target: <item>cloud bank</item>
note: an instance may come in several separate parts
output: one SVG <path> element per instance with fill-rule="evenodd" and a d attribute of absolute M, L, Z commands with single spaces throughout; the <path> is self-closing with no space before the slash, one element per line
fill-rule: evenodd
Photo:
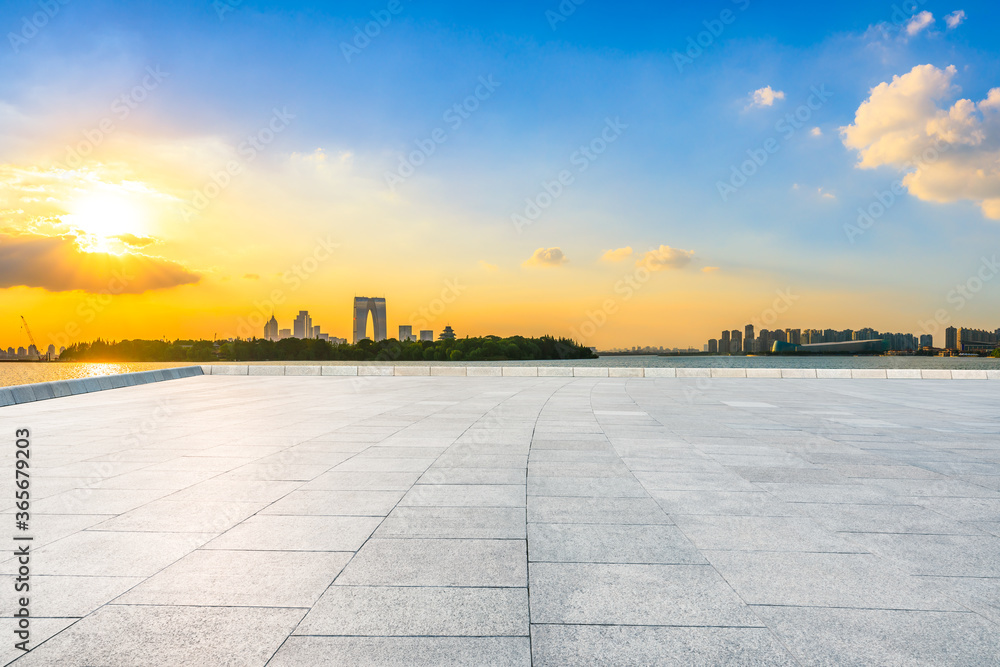
<path fill-rule="evenodd" d="M 910 72 L 875 87 L 857 110 L 854 124 L 840 129 L 844 146 L 859 152 L 858 167 L 866 170 L 888 165 L 904 174 L 902 182 L 911 194 L 921 200 L 943 203 L 965 200 L 976 202 L 986 217 L 1000 221 L 1000 88 L 993 88 L 982 101 L 960 99 L 949 106 L 940 102 L 955 97 L 959 89 L 952 83 L 957 70 L 953 65 L 943 70 L 928 64 L 914 67 Z"/>
<path fill-rule="evenodd" d="M 54 292 L 81 290 L 92 293 L 140 294 L 145 292 L 198 283 L 200 276 L 171 261 L 141 255 L 125 254 L 88 253 L 81 250 L 72 236 L 56 237 L 29 235 L 0 235 L 0 288 L 23 286 L 38 287 Z"/>

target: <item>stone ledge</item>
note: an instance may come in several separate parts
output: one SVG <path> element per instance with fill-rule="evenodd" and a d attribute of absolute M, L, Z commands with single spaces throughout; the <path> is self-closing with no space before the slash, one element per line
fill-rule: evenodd
<path fill-rule="evenodd" d="M 635 378 L 644 377 L 644 369 L 640 368 L 621 367 L 617 368 L 613 367 L 608 367 L 608 373 L 609 377 L 620 378 Z"/>
<path fill-rule="evenodd" d="M 196 376 L 205 374 L 202 366 L 191 366 L 100 377 L 73 379 L 0 388 L 0 407 L 4 407 L 83 394 Z"/>

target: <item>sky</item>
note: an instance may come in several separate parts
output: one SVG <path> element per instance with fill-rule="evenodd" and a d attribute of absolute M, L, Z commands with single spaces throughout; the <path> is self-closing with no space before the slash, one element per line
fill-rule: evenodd
<path fill-rule="evenodd" d="M 815 4 L 727 0 L 699 3 L 602 2 L 595 0 L 483 3 L 384 0 L 346 3 L 18 0 L 0 8 L 0 346 L 27 345 L 18 320 L 23 313 L 41 347 L 96 339 L 257 337 L 273 311 L 283 329 L 304 309 L 326 334 L 351 338 L 353 297 L 386 297 L 390 336 L 402 325 L 466 335 L 556 335 L 597 347 L 699 347 L 726 328 L 845 328 L 943 335 L 944 327 L 1000 328 L 1000 48 L 996 2 L 846 2 L 819 9 Z"/>

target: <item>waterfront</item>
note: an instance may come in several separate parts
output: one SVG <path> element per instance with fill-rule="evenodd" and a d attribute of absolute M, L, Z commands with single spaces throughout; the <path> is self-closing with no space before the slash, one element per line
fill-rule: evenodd
<path fill-rule="evenodd" d="M 337 365 L 347 366 L 384 364 L 418 366 L 558 366 L 632 368 L 770 368 L 875 369 L 984 370 L 1000 370 L 1000 359 L 972 357 L 920 357 L 904 356 L 882 357 L 816 356 L 769 357 L 765 356 L 695 356 L 667 357 L 651 355 L 608 356 L 587 360 L 533 360 L 494 362 L 449 362 L 427 361 L 371 362 L 337 361 L 294 361 L 240 362 L 264 365 Z M 65 380 L 196 365 L 197 362 L 176 362 L 55 363 L 0 363 L 0 387 L 61 380 Z"/>

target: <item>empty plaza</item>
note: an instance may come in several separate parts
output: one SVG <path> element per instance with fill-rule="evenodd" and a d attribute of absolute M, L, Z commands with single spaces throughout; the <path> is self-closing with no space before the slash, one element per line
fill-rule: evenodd
<path fill-rule="evenodd" d="M 13 481 L 15 428 L 31 430 L 31 648 L 26 654 L 14 649 L 11 611 L 0 659 L 20 665 L 697 665 L 983 665 L 1000 663 L 1000 387 L 996 380 L 508 377 L 233 377 L 210 375 L 0 407 L 10 442 L 3 459 Z M 0 566 L 9 611 L 19 564 L 11 551 Z M 12 533 L 16 509 L 10 499 L 4 509 Z"/>

